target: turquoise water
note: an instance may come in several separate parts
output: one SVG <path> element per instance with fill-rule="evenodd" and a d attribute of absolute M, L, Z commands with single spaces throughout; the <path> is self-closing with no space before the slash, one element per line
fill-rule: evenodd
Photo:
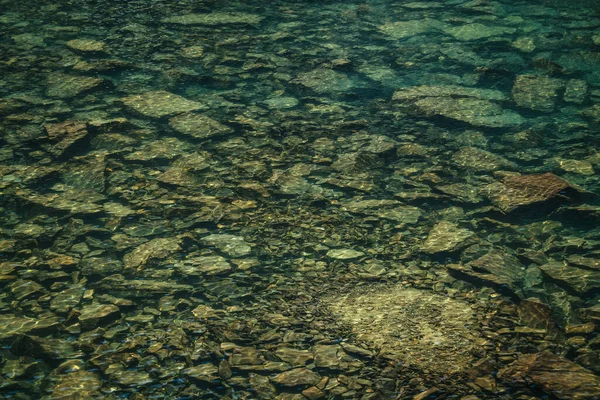
<path fill-rule="evenodd" d="M 600 399 L 600 244 L 598 187 L 600 111 L 600 1 L 375 1 L 225 2 L 85 1 L 36 3 L 0 1 L 0 395 L 6 399 L 132 398 L 137 399 Z"/>

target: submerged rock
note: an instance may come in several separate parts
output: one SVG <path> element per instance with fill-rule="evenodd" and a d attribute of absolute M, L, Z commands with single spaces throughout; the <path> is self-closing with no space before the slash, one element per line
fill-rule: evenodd
<path fill-rule="evenodd" d="M 460 264 L 449 264 L 448 269 L 459 272 L 475 278 L 490 282 L 497 285 L 501 286 L 505 285 L 515 293 L 520 294 L 525 276 L 525 267 L 519 262 L 517 258 L 500 250 L 495 249 L 466 265 Z"/>
<path fill-rule="evenodd" d="M 455 251 L 467 246 L 470 242 L 468 241 L 476 235 L 473 232 L 467 229 L 459 227 L 457 224 L 447 221 L 441 221 L 432 228 L 427 238 L 421 247 L 421 251 L 425 253 L 432 254 L 449 251 Z"/>
<path fill-rule="evenodd" d="M 379 30 L 383 33 L 395 39 L 402 39 L 427 33 L 437 32 L 443 25 L 442 23 L 434 19 L 429 18 L 427 19 L 390 22 L 379 26 Z"/>
<path fill-rule="evenodd" d="M 60 379 L 57 384 L 53 386 L 51 390 L 52 394 L 49 398 L 54 399 L 65 399 L 88 398 L 97 398 L 101 397 L 99 389 L 103 386 L 99 375 L 92 372 L 81 370 L 83 371 L 74 371 L 60 377 Z"/>
<path fill-rule="evenodd" d="M 91 304 L 84 307 L 83 308 L 78 318 L 81 325 L 83 329 L 92 329 L 96 327 L 102 321 L 111 320 L 116 318 L 120 315 L 120 311 L 118 307 L 114 305 L 110 304 L 103 304 L 98 303 L 94 304 Z"/>
<path fill-rule="evenodd" d="M 48 78 L 47 96 L 55 97 L 63 99 L 75 97 L 78 95 L 97 87 L 104 81 L 100 78 L 75 75 L 70 75 L 59 73 L 53 73 Z"/>
<path fill-rule="evenodd" d="M 527 75 L 519 75 L 516 79 L 512 91 L 512 96 L 515 102 L 518 106 L 531 109 L 536 111 L 549 112 L 553 111 L 555 107 L 555 103 L 558 96 L 558 92 L 564 85 L 560 79 L 545 77 L 547 76 Z"/>
<path fill-rule="evenodd" d="M 174 117 L 169 120 L 169 125 L 178 132 L 192 137 L 196 139 L 204 139 L 216 136 L 220 136 L 232 133 L 233 129 L 209 117 L 200 114 L 186 113 Z"/>
<path fill-rule="evenodd" d="M 123 262 L 126 268 L 142 268 L 146 266 L 146 264 L 153 260 L 164 259 L 174 252 L 180 250 L 180 239 L 173 237 L 168 238 L 157 238 L 150 241 L 139 246 L 131 252 L 127 254 L 123 257 Z"/>
<path fill-rule="evenodd" d="M 320 68 L 312 71 L 301 74 L 297 77 L 295 81 L 300 84 L 313 90 L 318 93 L 343 92 L 348 91 L 355 88 L 355 84 L 349 77 L 342 73 L 329 69 Z"/>
<path fill-rule="evenodd" d="M 182 25 L 203 25 L 210 26 L 236 24 L 244 24 L 255 25 L 260 23 L 265 18 L 259 15 L 240 12 L 211 12 L 213 13 L 199 14 L 188 14 L 168 17 L 162 19 L 162 23 L 168 23 Z"/>
<path fill-rule="evenodd" d="M 600 271 L 594 270 L 590 270 L 569 265 L 561 262 L 553 261 L 539 267 L 543 272 L 556 281 L 567 286 L 570 289 L 580 295 L 584 295 L 593 290 L 600 288 Z"/>
<path fill-rule="evenodd" d="M 228 234 L 213 234 L 200 239 L 203 243 L 210 246 L 214 246 L 226 254 L 231 257 L 242 257 L 251 253 L 251 247 L 246 243 L 242 237 Z"/>
<path fill-rule="evenodd" d="M 505 212 L 510 212 L 520 207 L 549 201 L 554 199 L 559 200 L 568 200 L 570 195 L 576 194 L 579 191 L 567 181 L 551 173 L 543 174 L 519 175 L 505 177 L 501 182 L 492 184 L 486 187 L 487 196 L 493 204 Z"/>
<path fill-rule="evenodd" d="M 513 111 L 504 109 L 493 100 L 503 100 L 506 96 L 501 92 L 496 90 L 465 87 L 461 86 L 447 85 L 443 86 L 418 86 L 397 90 L 392 97 L 394 101 L 401 102 L 408 107 L 408 111 L 418 116 L 435 117 L 440 116 L 468 123 L 476 126 L 493 127 L 500 127 L 517 126 L 523 123 L 524 119 L 518 114 Z"/>
<path fill-rule="evenodd" d="M 482 39 L 496 36 L 513 34 L 516 30 L 515 28 L 509 27 L 491 25 L 487 26 L 479 23 L 471 23 L 460 26 L 448 26 L 443 28 L 444 32 L 461 41 L 469 41 Z"/>
<path fill-rule="evenodd" d="M 549 350 L 539 353 L 520 356 L 518 360 L 499 372 L 498 377 L 503 380 L 512 384 L 519 383 L 523 385 L 529 385 L 534 384 L 538 386 L 544 391 L 562 400 L 591 400 L 599 398 L 600 390 L 600 378 L 588 370 L 564 358 L 553 354 Z"/>
<path fill-rule="evenodd" d="M 323 299 L 335 317 L 351 327 L 358 340 L 378 349 L 380 356 L 393 360 L 400 360 L 404 363 L 444 373 L 461 372 L 476 360 L 469 352 L 476 348 L 477 332 L 468 327 L 474 323 L 474 314 L 469 304 L 427 291 L 408 288 L 397 285 L 390 287 L 375 287 L 351 290 L 346 294 Z M 335 362 L 332 358 L 327 358 L 327 366 Z"/>
<path fill-rule="evenodd" d="M 142 94 L 125 97 L 121 99 L 124 105 L 130 110 L 143 116 L 153 118 L 161 118 L 177 114 L 204 109 L 207 107 L 199 102 L 190 100 L 178 95 L 165 91 L 151 91 Z"/>
<path fill-rule="evenodd" d="M 87 39 L 73 39 L 66 43 L 67 47 L 73 50 L 85 53 L 101 53 L 106 51 L 106 44 L 103 42 Z"/>
<path fill-rule="evenodd" d="M 516 165 L 513 163 L 500 156 L 484 150 L 474 147 L 464 147 L 452 155 L 452 161 L 463 168 L 476 171 L 492 171 L 504 169 L 516 169 Z"/>
<path fill-rule="evenodd" d="M 306 368 L 298 368 L 283 372 L 273 377 L 272 381 L 278 384 L 288 387 L 305 386 L 314 385 L 318 383 L 321 379 L 320 375 Z"/>

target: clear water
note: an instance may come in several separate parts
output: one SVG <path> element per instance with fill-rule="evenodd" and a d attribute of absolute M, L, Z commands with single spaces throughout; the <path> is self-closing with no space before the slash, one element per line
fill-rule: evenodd
<path fill-rule="evenodd" d="M 600 1 L 319 1 L 225 2 L 105 1 L 35 2 L 0 1 L 0 337 L 0 393 L 4 398 L 33 399 L 121 398 L 226 399 L 600 399 L 600 351 L 597 325 L 600 318 L 600 244 L 598 188 L 600 109 Z"/>

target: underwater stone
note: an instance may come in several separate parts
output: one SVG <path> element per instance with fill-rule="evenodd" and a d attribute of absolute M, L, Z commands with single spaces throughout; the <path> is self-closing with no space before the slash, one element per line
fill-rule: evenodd
<path fill-rule="evenodd" d="M 47 397 L 54 399 L 97 398 L 101 397 L 101 393 L 99 391 L 102 385 L 99 375 L 92 372 L 82 370 L 78 371 L 73 368 L 74 372 L 69 373 L 61 376 L 57 384 L 52 387 L 51 391 L 52 395 Z"/>
<path fill-rule="evenodd" d="M 378 28 L 381 32 L 396 39 L 402 39 L 427 33 L 437 31 L 443 26 L 442 22 L 429 18 L 428 19 L 418 20 L 400 21 L 383 24 Z"/>
<path fill-rule="evenodd" d="M 113 319 L 118 317 L 120 311 L 118 307 L 114 305 L 110 304 L 103 304 L 97 303 L 95 304 L 91 304 L 83 307 L 80 314 L 78 318 L 81 325 L 83 329 L 92 329 L 96 327 L 102 321 Z"/>
<path fill-rule="evenodd" d="M 597 399 L 600 392 L 600 378 L 588 370 L 562 357 L 553 354 L 547 350 L 540 353 L 522 355 L 514 362 L 499 372 L 498 377 L 503 380 L 512 384 L 519 383 L 526 385 L 537 384 L 543 391 L 563 400 L 588 400 Z"/>
<path fill-rule="evenodd" d="M 457 271 L 472 277 L 490 282 L 500 286 L 504 285 L 518 295 L 521 295 L 521 289 L 525 275 L 525 268 L 521 264 L 517 258 L 499 249 L 495 249 L 466 265 L 460 264 L 448 264 L 449 270 Z"/>
<path fill-rule="evenodd" d="M 260 23 L 264 17 L 258 15 L 239 12 L 211 12 L 213 13 L 199 14 L 190 14 L 167 17 L 162 19 L 162 23 L 169 23 L 181 25 L 204 25 L 209 26 L 235 24 L 244 24 L 255 25 Z"/>
<path fill-rule="evenodd" d="M 597 271 L 580 268 L 556 261 L 553 261 L 539 267 L 546 274 L 554 280 L 565 285 L 572 290 L 580 295 L 584 295 L 593 290 L 600 288 L 600 271 Z"/>
<path fill-rule="evenodd" d="M 86 53 L 90 52 L 94 53 L 106 52 L 106 44 L 102 42 L 93 40 L 81 39 L 73 39 L 66 43 L 67 47 L 74 50 Z"/>
<path fill-rule="evenodd" d="M 562 198 L 579 191 L 575 187 L 565 180 L 551 173 L 540 174 L 509 176 L 505 178 L 500 182 L 489 185 L 486 188 L 487 195 L 491 202 L 505 212 L 510 212 L 520 207 L 548 201 L 556 197 Z"/>
<path fill-rule="evenodd" d="M 211 363 L 207 363 L 184 369 L 183 372 L 188 377 L 210 383 L 218 379 L 219 379 L 219 371 L 218 367 Z"/>
<path fill-rule="evenodd" d="M 47 95 L 51 97 L 62 98 L 62 99 L 75 97 L 80 94 L 95 88 L 104 81 L 100 78 L 70 75 L 59 73 L 54 73 L 48 76 L 48 80 Z"/>
<path fill-rule="evenodd" d="M 313 385 L 317 384 L 321 379 L 320 375 L 306 368 L 298 368 L 283 372 L 273 377 L 272 380 L 274 382 L 287 387 L 306 386 Z"/>
<path fill-rule="evenodd" d="M 0 339 L 10 338 L 16 335 L 23 334 L 28 332 L 35 328 L 36 324 L 37 323 L 35 319 L 27 317 L 19 317 L 12 315 L 2 315 L 0 318 Z"/>
<path fill-rule="evenodd" d="M 153 118 L 161 118 L 177 114 L 204 109 L 207 107 L 195 101 L 189 100 L 181 96 L 165 91 L 152 91 L 122 98 L 121 100 L 128 109 L 143 116 Z"/>
<path fill-rule="evenodd" d="M 80 285 L 72 285 L 72 286 L 60 292 L 54 297 L 50 303 L 50 309 L 57 313 L 66 313 L 78 305 L 82 297 L 85 290 L 84 286 Z"/>
<path fill-rule="evenodd" d="M 448 221 L 441 221 L 432 228 L 427 238 L 421 247 L 421 251 L 431 254 L 448 251 L 455 251 L 469 244 L 469 239 L 473 238 L 475 234 L 471 231 L 467 229 L 461 228 L 458 225 Z"/>
<path fill-rule="evenodd" d="M 564 98 L 566 102 L 578 104 L 582 104 L 585 100 L 587 96 L 588 90 L 588 85 L 586 81 L 578 79 L 572 79 L 567 82 L 565 89 Z"/>
<path fill-rule="evenodd" d="M 378 350 L 379 356 L 391 360 L 398 360 L 417 367 L 448 373 L 464 371 L 476 360 L 470 352 L 476 349 L 476 340 L 478 333 L 470 326 L 475 322 L 474 313 L 468 303 L 457 300 L 425 290 L 418 290 L 397 285 L 387 287 L 372 285 L 364 288 L 356 287 L 343 295 L 336 295 L 322 299 L 336 318 L 351 327 L 356 340 Z"/>
<path fill-rule="evenodd" d="M 244 241 L 243 237 L 227 234 L 213 234 L 200 239 L 203 243 L 210 246 L 214 246 L 231 257 L 243 257 L 251 253 L 251 247 Z"/>
<path fill-rule="evenodd" d="M 169 121 L 169 125 L 178 132 L 192 137 L 196 139 L 204 139 L 216 136 L 220 136 L 233 133 L 233 129 L 209 117 L 199 114 L 189 113 L 185 113 L 172 118 Z"/>
<path fill-rule="evenodd" d="M 460 26 L 448 26 L 443 28 L 443 31 L 461 41 L 469 41 L 482 39 L 495 36 L 506 35 L 512 34 L 517 31 L 515 28 L 499 26 L 488 26 L 477 23 L 471 23 Z"/>
<path fill-rule="evenodd" d="M 195 147 L 191 144 L 172 137 L 168 137 L 163 139 L 151 141 L 143 145 L 138 150 L 126 155 L 125 159 L 133 161 L 149 161 L 159 159 L 166 159 L 170 160 L 179 157 L 183 154 L 191 153 Z"/>
<path fill-rule="evenodd" d="M 476 171 L 494 171 L 504 169 L 516 169 L 517 166 L 513 163 L 500 156 L 479 148 L 473 147 L 464 147 L 452 155 L 452 161 L 458 165 L 464 168 Z"/>
<path fill-rule="evenodd" d="M 351 249 L 332 249 L 327 252 L 327 256 L 335 259 L 342 260 L 348 260 L 358 258 L 363 256 L 365 254 L 362 252 Z"/>
<path fill-rule="evenodd" d="M 303 366 L 307 364 L 312 361 L 314 357 L 312 353 L 308 350 L 304 350 L 296 349 L 288 347 L 280 347 L 275 351 L 275 355 L 280 359 L 285 362 L 295 366 Z"/>
<path fill-rule="evenodd" d="M 331 69 L 320 68 L 299 75 L 294 81 L 319 93 L 331 93 L 348 91 L 354 88 L 355 84 L 349 77 L 342 73 L 331 70 Z"/>
<path fill-rule="evenodd" d="M 192 257 L 178 263 L 174 264 L 174 266 L 181 274 L 188 275 L 203 275 L 212 276 L 225 274 L 231 272 L 232 270 L 231 264 L 224 258 L 220 256 L 200 256 L 198 257 Z"/>
<path fill-rule="evenodd" d="M 142 244 L 132 251 L 123 257 L 123 262 L 126 268 L 141 268 L 153 260 L 166 258 L 172 253 L 180 250 L 180 239 L 175 237 L 168 238 L 157 238 Z"/>
<path fill-rule="evenodd" d="M 531 109 L 537 111 L 546 112 L 550 112 L 554 110 L 556 101 L 558 97 L 558 90 L 564 86 L 563 81 L 559 79 L 544 76 L 530 75 L 519 75 L 516 79 L 512 91 L 512 95 L 513 99 L 518 106 Z"/>

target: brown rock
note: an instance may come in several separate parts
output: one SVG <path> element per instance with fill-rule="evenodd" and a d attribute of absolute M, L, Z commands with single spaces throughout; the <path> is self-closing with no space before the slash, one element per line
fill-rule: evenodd
<path fill-rule="evenodd" d="M 588 370 L 564 358 L 555 355 L 548 351 L 544 351 L 536 354 L 524 355 L 504 369 L 499 372 L 498 377 L 509 384 L 520 383 L 526 385 L 536 384 L 545 392 L 564 400 L 583 400 L 600 399 L 600 378 Z"/>
<path fill-rule="evenodd" d="M 551 199 L 566 199 L 575 192 L 579 190 L 565 180 L 551 173 L 540 174 L 511 176 L 505 178 L 500 182 L 487 186 L 488 196 L 491 202 L 505 212 L 510 212 L 519 207 L 547 201 Z"/>

